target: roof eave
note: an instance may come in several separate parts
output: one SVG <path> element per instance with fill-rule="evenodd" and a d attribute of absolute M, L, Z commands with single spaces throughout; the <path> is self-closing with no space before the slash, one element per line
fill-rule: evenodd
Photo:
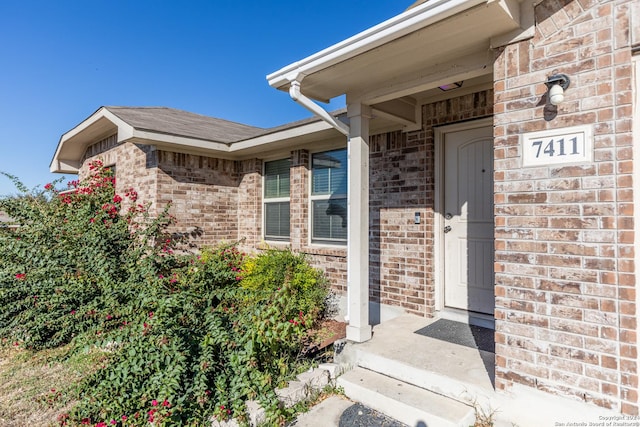
<path fill-rule="evenodd" d="M 54 173 L 77 173 L 82 156 L 90 143 L 94 142 L 96 138 L 104 137 L 117 132 L 119 142 L 132 136 L 133 128 L 113 114 L 105 107 L 100 107 L 97 111 L 72 129 L 61 136 L 50 164 L 50 171 Z"/>
<path fill-rule="evenodd" d="M 389 42 L 426 26 L 431 25 L 470 8 L 487 2 L 487 0 L 433 0 L 406 11 L 375 26 L 306 58 L 291 64 L 267 76 L 269 85 L 279 90 L 288 90 L 290 83 L 295 80 L 301 81 L 305 76 L 325 69 Z"/>

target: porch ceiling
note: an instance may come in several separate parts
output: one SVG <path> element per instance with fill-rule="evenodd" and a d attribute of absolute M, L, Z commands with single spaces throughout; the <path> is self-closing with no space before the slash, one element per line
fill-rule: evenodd
<path fill-rule="evenodd" d="M 520 23 L 529 19 L 521 19 L 521 3 L 515 0 L 485 1 L 472 0 L 466 1 L 443 0 L 427 2 L 345 41 L 286 67 L 268 76 L 270 85 L 281 90 L 288 90 L 291 80 L 302 80 L 301 88 L 304 95 L 323 102 L 346 93 L 351 100 L 371 105 L 422 92 L 446 83 L 491 74 L 493 58 L 490 49 L 497 38 L 510 39 L 525 31 Z"/>

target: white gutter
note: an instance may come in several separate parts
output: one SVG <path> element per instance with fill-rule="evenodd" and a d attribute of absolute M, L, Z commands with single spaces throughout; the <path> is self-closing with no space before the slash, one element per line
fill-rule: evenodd
<path fill-rule="evenodd" d="M 338 120 L 317 104 L 303 94 L 301 92 L 300 80 L 293 80 L 290 84 L 289 94 L 293 100 L 332 126 L 346 136 L 349 136 L 350 130 L 349 126 Z"/>
<path fill-rule="evenodd" d="M 273 87 L 280 89 L 295 81 L 299 81 L 306 76 L 325 69 L 425 27 L 433 24 L 478 5 L 489 3 L 493 0 L 432 0 L 406 11 L 354 36 L 306 58 L 289 65 L 267 76 L 268 84 Z"/>

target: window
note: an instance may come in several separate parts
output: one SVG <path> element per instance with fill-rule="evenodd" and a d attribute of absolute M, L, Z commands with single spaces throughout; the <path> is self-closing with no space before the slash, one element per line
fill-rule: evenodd
<path fill-rule="evenodd" d="M 276 160 L 278 161 L 265 162 L 264 171 L 264 236 L 265 240 L 288 240 L 290 235 L 290 159 Z"/>
<path fill-rule="evenodd" d="M 347 240 L 347 149 L 342 149 L 313 154 L 312 159 L 312 183 L 311 200 L 312 222 L 312 243 L 323 243 L 346 244 Z"/>
<path fill-rule="evenodd" d="M 111 176 L 115 178 L 116 178 L 116 164 L 112 164 L 105 167 L 111 171 Z"/>

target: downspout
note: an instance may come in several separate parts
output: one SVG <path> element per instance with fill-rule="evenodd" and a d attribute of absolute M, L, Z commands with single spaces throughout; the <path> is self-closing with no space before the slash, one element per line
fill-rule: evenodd
<path fill-rule="evenodd" d="M 348 137 L 350 132 L 349 126 L 338 120 L 309 98 L 301 93 L 301 79 L 296 79 L 291 82 L 289 92 L 291 98 L 296 102 L 329 124 L 344 135 Z"/>
<path fill-rule="evenodd" d="M 297 77 L 292 80 L 291 79 L 289 93 L 291 98 L 296 102 L 329 124 L 348 138 L 350 137 L 350 127 L 344 123 L 338 120 L 313 101 L 301 93 L 301 77 Z M 344 320 L 349 323 L 349 293 L 347 293 L 347 313 Z"/>

